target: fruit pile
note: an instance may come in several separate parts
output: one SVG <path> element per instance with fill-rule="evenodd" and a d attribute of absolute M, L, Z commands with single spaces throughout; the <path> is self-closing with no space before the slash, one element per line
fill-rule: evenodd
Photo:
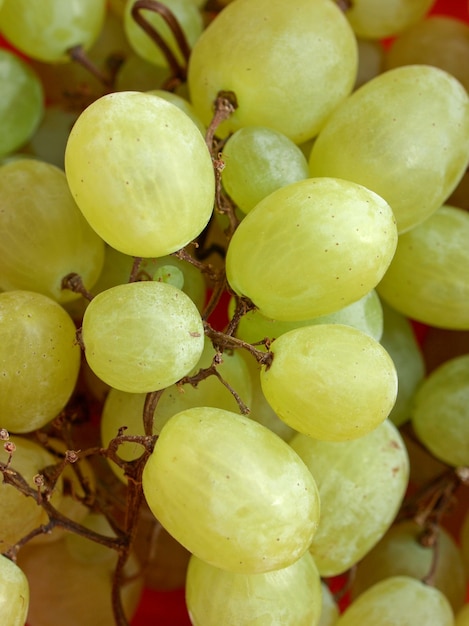
<path fill-rule="evenodd" d="M 469 6 L 425 0 L 108 0 L 44 0 L 39 9 L 26 0 L 0 0 L 0 440 L 0 613 L 3 626 L 139 626 L 143 624 L 209 626 L 468 626 L 469 558 L 469 175 Z M 163 614 L 173 596 L 174 610 Z"/>

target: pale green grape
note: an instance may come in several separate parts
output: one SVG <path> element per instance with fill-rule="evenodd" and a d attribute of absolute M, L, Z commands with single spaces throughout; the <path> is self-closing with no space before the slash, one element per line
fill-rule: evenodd
<path fill-rule="evenodd" d="M 119 285 L 108 289 L 95 296 L 88 306 L 83 316 L 82 335 L 87 362 L 96 375 L 112 387 L 132 393 L 145 393 L 162 389 L 174 383 L 190 372 L 197 363 L 202 353 L 204 345 L 204 330 L 200 315 L 195 305 L 185 293 L 167 283 L 148 281 Z"/>
<path fill-rule="evenodd" d="M 133 18 L 131 12 L 135 0 L 127 0 L 124 10 L 123 20 L 126 34 L 131 45 L 137 54 L 149 62 L 158 65 L 167 65 L 166 57 L 158 46 Z M 193 46 L 202 32 L 203 28 L 203 21 L 201 13 L 192 0 L 163 0 L 162 4 L 166 6 L 177 20 L 186 38 L 189 47 Z M 167 45 L 179 63 L 184 65 L 184 59 L 168 24 L 157 12 L 149 10 L 142 10 L 138 12 L 152 25 Z"/>
<path fill-rule="evenodd" d="M 61 0 L 44 0 L 39 4 L 33 4 L 28 0 L 4 0 L 0 16 L 0 29 L 3 35 L 18 49 L 25 54 L 33 58 L 48 62 L 62 62 L 70 60 L 68 52 L 71 47 L 79 46 L 88 49 L 97 38 L 104 20 L 106 8 L 106 0 L 77 0 L 72 3 Z"/>
<path fill-rule="evenodd" d="M 468 67 L 465 60 L 469 54 L 469 25 L 463 21 L 449 16 L 437 15 L 432 15 L 410 27 L 393 40 L 392 45 L 387 48 L 384 59 L 384 65 L 386 69 L 413 64 L 426 64 L 441 68 L 454 76 L 469 90 L 469 78 Z"/>
<path fill-rule="evenodd" d="M 220 89 L 236 93 L 238 108 L 228 121 L 219 126 L 218 132 L 222 137 L 242 127 L 255 125 L 270 127 L 284 134 L 296 143 L 301 143 L 314 136 L 331 112 L 352 90 L 357 72 L 357 45 L 352 29 L 339 8 L 329 0 L 293 0 L 287 3 L 282 0 L 240 0 L 232 3 L 221 11 L 209 25 L 195 43 L 189 63 L 188 82 L 191 100 L 204 123 L 208 126 L 213 114 L 213 103 Z"/>
<path fill-rule="evenodd" d="M 249 343 L 256 343 L 266 338 L 273 339 L 295 328 L 316 324 L 335 323 L 350 325 L 368 334 L 379 342 L 383 329 L 383 316 L 381 302 L 375 290 L 372 290 L 355 302 L 330 314 L 299 322 L 289 322 L 274 320 L 266 317 L 256 309 L 249 311 L 241 318 L 237 331 L 237 336 Z M 235 299 L 231 298 L 229 306 L 230 313 L 234 312 Z"/>
<path fill-rule="evenodd" d="M 352 441 L 342 442 L 319 441 L 299 433 L 291 439 L 290 444 L 306 464 L 317 482 L 321 503 L 321 517 L 319 526 L 311 544 L 310 549 L 321 576 L 334 576 L 344 572 L 355 564 L 381 539 L 392 523 L 404 497 L 408 482 L 409 462 L 405 446 L 395 426 L 387 420 L 371 432 Z"/>
<path fill-rule="evenodd" d="M 455 619 L 454 626 L 469 626 L 469 604 L 466 604 L 459 610 L 455 617 Z"/>
<path fill-rule="evenodd" d="M 258 202 L 275 190 L 286 185 L 309 177 L 308 163 L 300 148 L 287 137 L 281 133 L 269 128 L 257 126 L 249 126 L 240 129 L 230 136 L 223 148 L 221 157 L 224 163 L 224 167 L 221 174 L 223 186 L 231 198 L 244 213 L 248 213 Z"/>
<path fill-rule="evenodd" d="M 412 410 L 412 425 L 419 439 L 436 457 L 452 466 L 469 466 L 469 355 L 463 355 L 446 361 L 434 370 L 430 374 L 421 384 L 415 395 Z"/>
<path fill-rule="evenodd" d="M 206 284 L 202 273 L 192 264 L 170 255 L 152 259 L 147 258 L 142 260 L 139 266 L 138 278 L 157 280 L 162 267 L 169 267 L 173 277 L 179 284 L 173 284 L 184 291 L 196 305 L 201 312 L 206 301 Z M 130 277 L 134 261 L 133 257 L 124 254 L 106 245 L 104 265 L 100 276 L 91 291 L 95 295 L 111 287 L 128 282 Z M 162 282 L 171 282 L 171 279 L 167 278 Z M 178 286 L 182 281 L 182 287 Z M 178 279 L 174 278 L 177 274 Z"/>
<path fill-rule="evenodd" d="M 83 626 L 110 626 L 114 624 L 111 595 L 112 587 L 112 578 L 117 559 L 117 552 L 111 553 L 112 558 L 99 562 L 85 561 L 75 558 L 68 548 L 65 538 L 49 544 L 32 546 L 28 545 L 21 549 L 18 558 L 18 563 L 27 576 L 30 586 L 30 603 L 27 623 L 33 626 Z M 140 564 L 132 552 L 125 566 L 123 576 L 129 578 L 121 587 L 121 597 L 124 613 L 129 621 L 134 615 L 141 597 L 143 582 Z"/>
<path fill-rule="evenodd" d="M 402 576 L 394 576 L 375 584 L 350 605 L 337 621 L 337 626 L 414 626 L 418 624 L 425 624 L 425 626 L 454 626 L 454 617 L 449 602 L 439 590 L 410 577 Z"/>
<path fill-rule="evenodd" d="M 70 398 L 77 381 L 80 365 L 80 349 L 76 342 L 75 325 L 70 317 L 59 304 L 44 295 L 33 292 L 21 291 L 0 292 L 0 421 L 1 427 L 13 432 L 22 433 L 31 432 L 43 426 L 58 415 Z"/>
<path fill-rule="evenodd" d="M 350 326 L 339 324 L 321 324 L 294 329 L 282 335 L 272 342 L 273 361 L 270 367 L 261 369 L 261 384 L 266 399 L 280 418 L 297 431 L 321 440 L 344 441 L 360 437 L 374 429 L 386 419 L 394 404 L 397 393 L 397 374 L 390 356 L 378 342 L 366 334 Z"/>
<path fill-rule="evenodd" d="M 262 200 L 241 222 L 229 244 L 226 260 L 226 270 L 229 283 L 236 293 L 249 297 L 265 316 L 281 321 L 294 321 L 305 320 L 334 312 L 358 300 L 376 286 L 389 266 L 397 244 L 397 232 L 394 217 L 390 207 L 382 198 L 362 186 L 345 180 L 324 177 L 302 180 L 277 190 Z"/>
<path fill-rule="evenodd" d="M 0 268 L 0 287 L 5 290 L 20 289 L 39 292 L 61 303 L 80 298 L 78 294 L 62 288 L 62 280 L 67 274 L 76 273 L 80 275 L 86 287 L 91 288 L 101 272 L 104 259 L 104 242 L 91 228 L 78 209 L 69 191 L 64 172 L 51 164 L 31 159 L 19 159 L 0 167 L 0 227 L 2 231 L 0 242 L 0 254 L 2 261 Z"/>
<path fill-rule="evenodd" d="M 464 567 L 461 554 L 451 535 L 442 528 L 438 529 L 437 548 L 438 552 L 435 556 L 433 547 L 424 547 L 419 540 L 423 529 L 415 522 L 410 520 L 393 525 L 380 541 L 358 564 L 351 588 L 352 598 L 356 598 L 374 584 L 379 581 L 392 576 L 401 575 L 410 576 L 420 580 L 426 577 L 432 571 L 432 585 L 438 589 L 446 596 L 455 612 L 464 604 L 466 593 L 466 580 Z M 434 558 L 436 565 L 432 570 Z"/>
<path fill-rule="evenodd" d="M 216 376 L 212 375 L 198 383 L 196 387 L 189 384 L 183 386 L 173 385 L 165 389 L 159 400 L 154 413 L 153 430 L 154 434 L 159 434 L 165 423 L 176 413 L 189 408 L 201 406 L 209 406 L 239 412 L 239 406 L 231 393 Z M 132 393 L 111 389 L 104 403 L 100 424 L 102 443 L 107 446 L 117 434 L 119 428 L 126 426 L 125 435 L 144 435 L 143 414 L 146 394 Z M 223 362 L 216 368 L 220 375 L 238 394 L 247 406 L 251 407 L 251 379 L 247 364 L 239 352 L 223 355 Z M 191 374 L 197 373 L 199 369 L 209 367 L 215 355 L 215 351 L 210 341 L 206 339 L 201 357 Z M 119 456 L 128 461 L 138 458 L 143 451 L 140 445 L 125 441 L 119 448 Z M 111 466 L 117 476 L 126 481 L 122 471 L 113 462 Z"/>
<path fill-rule="evenodd" d="M 320 618 L 317 626 L 334 626 L 339 618 L 339 608 L 329 588 L 323 580 L 321 583 L 322 599 L 322 606 Z"/>
<path fill-rule="evenodd" d="M 50 106 L 45 109 L 44 115 L 39 126 L 29 142 L 28 147 L 30 151 L 37 159 L 51 164 L 63 169 L 64 167 L 64 157 L 67 140 L 71 129 L 78 116 L 75 112 L 67 110 L 58 106 Z"/>
<path fill-rule="evenodd" d="M 214 176 L 211 158 L 203 137 L 192 120 L 176 106 L 156 96 L 137 92 L 119 92 L 104 96 L 93 103 L 80 115 L 71 132 L 65 154 L 65 166 L 67 178 L 72 194 L 85 217 L 100 236 L 113 247 L 126 254 L 142 257 L 155 257 L 167 255 L 181 248 L 197 237 L 206 225 L 212 213 L 214 197 Z"/>
<path fill-rule="evenodd" d="M 438 68 L 421 65 L 412 65 L 383 72 L 358 89 L 335 109 L 317 138 L 310 155 L 310 176 L 333 176 L 355 181 L 376 192 L 389 203 L 396 217 L 399 233 L 408 230 L 424 220 L 439 208 L 457 185 L 465 170 L 468 162 L 467 144 L 469 140 L 469 98 L 465 89 L 453 76 Z"/>
<path fill-rule="evenodd" d="M 2 87 L 2 96 L 0 100 L 0 158 L 12 153 L 26 143 L 35 132 L 44 113 L 43 90 L 40 80 L 34 71 L 23 61 L 19 57 L 4 49 L 0 49 L 0 83 Z"/>
<path fill-rule="evenodd" d="M 32 497 L 27 497 L 15 487 L 2 481 L 0 485 L 0 498 L 1 502 L 0 513 L 0 536 L 3 552 L 15 544 L 29 533 L 39 526 L 48 522 L 48 516 Z M 54 464 L 54 458 L 44 447 L 33 441 L 20 436 L 11 437 L 11 441 L 16 446 L 11 463 L 11 469 L 19 473 L 30 487 L 37 490 L 32 479 L 46 467 Z M 59 506 L 62 498 L 62 481 L 58 481 L 50 502 L 55 506 Z M 1 446 L 0 455 L 0 462 L 4 464 L 8 461 L 8 455 Z"/>
<path fill-rule="evenodd" d="M 321 610 L 321 582 L 312 556 L 307 551 L 302 557 L 289 566 L 271 572 L 255 574 L 236 573 L 220 569 L 192 556 L 189 562 L 186 581 L 186 603 L 193 626 L 253 626 L 317 626 Z"/>
<path fill-rule="evenodd" d="M 319 519 L 319 499 L 314 478 L 294 451 L 278 436 L 249 418 L 216 408 L 201 407 L 186 410 L 175 415 L 166 423 L 144 468 L 142 485 L 147 502 L 154 515 L 168 532 L 197 557 L 219 568 L 238 573 L 251 574 L 266 572 L 291 565 L 306 552 L 316 531 Z"/>
<path fill-rule="evenodd" d="M 252 392 L 252 397 L 249 407 L 251 410 L 249 414 L 250 418 L 271 430 L 286 441 L 290 440 L 295 431 L 282 420 L 278 416 L 267 401 L 261 387 L 260 374 L 260 366 L 256 360 L 249 354 L 243 353 L 244 360 L 248 367 L 251 376 Z"/>
<path fill-rule="evenodd" d="M 380 0 L 353 0 L 346 10 L 346 15 L 355 33 L 360 37 L 372 39 L 379 39 L 388 37 L 398 34 L 423 18 L 430 9 L 435 0 L 388 0 L 384 3 Z"/>
<path fill-rule="evenodd" d="M 469 212 L 445 204 L 418 226 L 400 236 L 395 254 L 388 269 L 377 288 L 379 295 L 391 306 L 406 316 L 433 326 L 450 329 L 461 330 L 469 330 L 469 311 L 467 305 L 469 294 L 469 284 L 467 280 L 467 269 L 469 265 L 469 249 L 467 245 L 469 234 Z"/>
<path fill-rule="evenodd" d="M 3 626 L 24 626 L 27 617 L 29 602 L 29 584 L 27 579 L 22 570 L 13 561 L 0 554 L 0 611 Z"/>
<path fill-rule="evenodd" d="M 440 479 L 445 472 L 449 469 L 448 465 L 437 459 L 420 443 L 413 432 L 407 432 L 406 429 L 402 429 L 402 434 L 409 457 L 410 465 L 410 473 L 409 482 L 415 488 L 427 486 L 432 483 L 435 479 Z"/>
<path fill-rule="evenodd" d="M 168 67 L 163 65 L 156 65 L 147 61 L 135 53 L 128 56 L 118 70 L 116 75 L 114 87 L 115 91 L 141 91 L 143 92 L 155 89 L 160 89 L 170 77 L 170 71 Z"/>
<path fill-rule="evenodd" d="M 384 68 L 384 59 L 385 49 L 381 42 L 368 39 L 358 38 L 357 40 L 359 57 L 358 66 L 358 71 L 354 89 L 356 89 L 370 80 L 382 72 Z"/>
<path fill-rule="evenodd" d="M 194 123 L 199 129 L 204 137 L 206 132 L 206 127 L 200 119 L 193 106 L 188 100 L 176 93 L 162 89 L 154 89 L 147 92 L 148 93 L 158 96 L 178 107 L 191 118 Z"/>
<path fill-rule="evenodd" d="M 396 367 L 398 378 L 398 391 L 396 401 L 389 416 L 395 425 L 399 426 L 410 419 L 412 398 L 418 386 L 424 377 L 426 368 L 422 352 L 414 334 L 411 323 L 408 319 L 384 303 L 382 307 L 384 324 L 383 333 L 380 342 L 390 355 Z"/>

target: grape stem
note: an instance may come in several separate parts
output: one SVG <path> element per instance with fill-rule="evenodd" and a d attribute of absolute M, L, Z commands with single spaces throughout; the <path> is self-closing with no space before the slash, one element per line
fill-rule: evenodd
<path fill-rule="evenodd" d="M 112 79 L 104 74 L 90 59 L 81 45 L 78 45 L 66 50 L 71 59 L 82 66 L 100 82 L 105 87 L 112 90 L 113 84 Z"/>
<path fill-rule="evenodd" d="M 252 345 L 238 338 L 232 336 L 220 331 L 215 330 L 207 321 L 204 321 L 204 329 L 205 335 L 211 339 L 214 347 L 222 352 L 225 349 L 235 349 L 240 348 L 246 350 L 255 358 L 258 363 L 267 369 L 271 366 L 274 356 L 272 352 L 259 350 Z"/>
<path fill-rule="evenodd" d="M 156 44 L 164 55 L 170 68 L 174 79 L 178 79 L 184 82 L 187 75 L 187 66 L 191 51 L 186 36 L 173 12 L 165 5 L 156 0 L 137 0 L 133 5 L 131 11 L 132 17 L 135 21 Z M 169 27 L 172 33 L 184 60 L 184 64 L 181 65 L 169 46 L 154 27 L 142 14 L 143 10 L 153 11 L 162 17 Z"/>

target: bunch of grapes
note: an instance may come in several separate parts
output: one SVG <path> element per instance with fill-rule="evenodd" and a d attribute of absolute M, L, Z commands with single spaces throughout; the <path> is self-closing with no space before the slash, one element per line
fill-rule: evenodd
<path fill-rule="evenodd" d="M 434 0 L 210 0 L 46 0 L 36 6 L 25 0 L 0 0 L 0 260 L 0 615 L 3 626 L 137 626 L 145 589 L 185 589 L 183 626 L 468 626 L 469 610 L 465 603 L 469 569 L 469 202 L 467 198 L 469 155 L 469 25 L 463 20 L 437 15 Z M 145 623 L 163 624 L 156 605 Z"/>

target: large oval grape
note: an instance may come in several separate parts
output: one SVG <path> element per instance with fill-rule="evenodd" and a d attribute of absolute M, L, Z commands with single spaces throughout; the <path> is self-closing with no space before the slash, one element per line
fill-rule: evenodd
<path fill-rule="evenodd" d="M 70 134 L 65 153 L 65 165 L 67 180 L 76 202 L 90 224 L 107 243 L 125 254 L 142 257 L 157 257 L 169 254 L 181 248 L 197 237 L 206 225 L 212 213 L 214 198 L 214 175 L 211 157 L 201 134 L 194 122 L 180 108 L 157 96 L 133 91 L 112 93 L 93 102 L 78 118 Z"/>
<path fill-rule="evenodd" d="M 266 317 L 287 321 L 304 320 L 334 312 L 361 298 L 377 285 L 389 265 L 397 245 L 397 231 L 393 214 L 388 204 L 379 196 L 360 185 L 343 180 L 324 177 L 304 180 L 282 187 L 262 200 L 241 222 L 229 244 L 226 261 L 227 278 L 232 288 L 239 294 L 249 297 Z"/>
<path fill-rule="evenodd" d="M 282 439 L 263 426 L 246 417 L 216 408 L 200 407 L 186 410 L 174 415 L 164 426 L 143 472 L 143 489 L 149 507 L 166 530 L 193 554 L 216 567 L 234 572 L 250 574 L 266 572 L 291 565 L 307 551 L 317 527 L 320 507 L 316 484 L 313 477 L 299 457 Z"/>

